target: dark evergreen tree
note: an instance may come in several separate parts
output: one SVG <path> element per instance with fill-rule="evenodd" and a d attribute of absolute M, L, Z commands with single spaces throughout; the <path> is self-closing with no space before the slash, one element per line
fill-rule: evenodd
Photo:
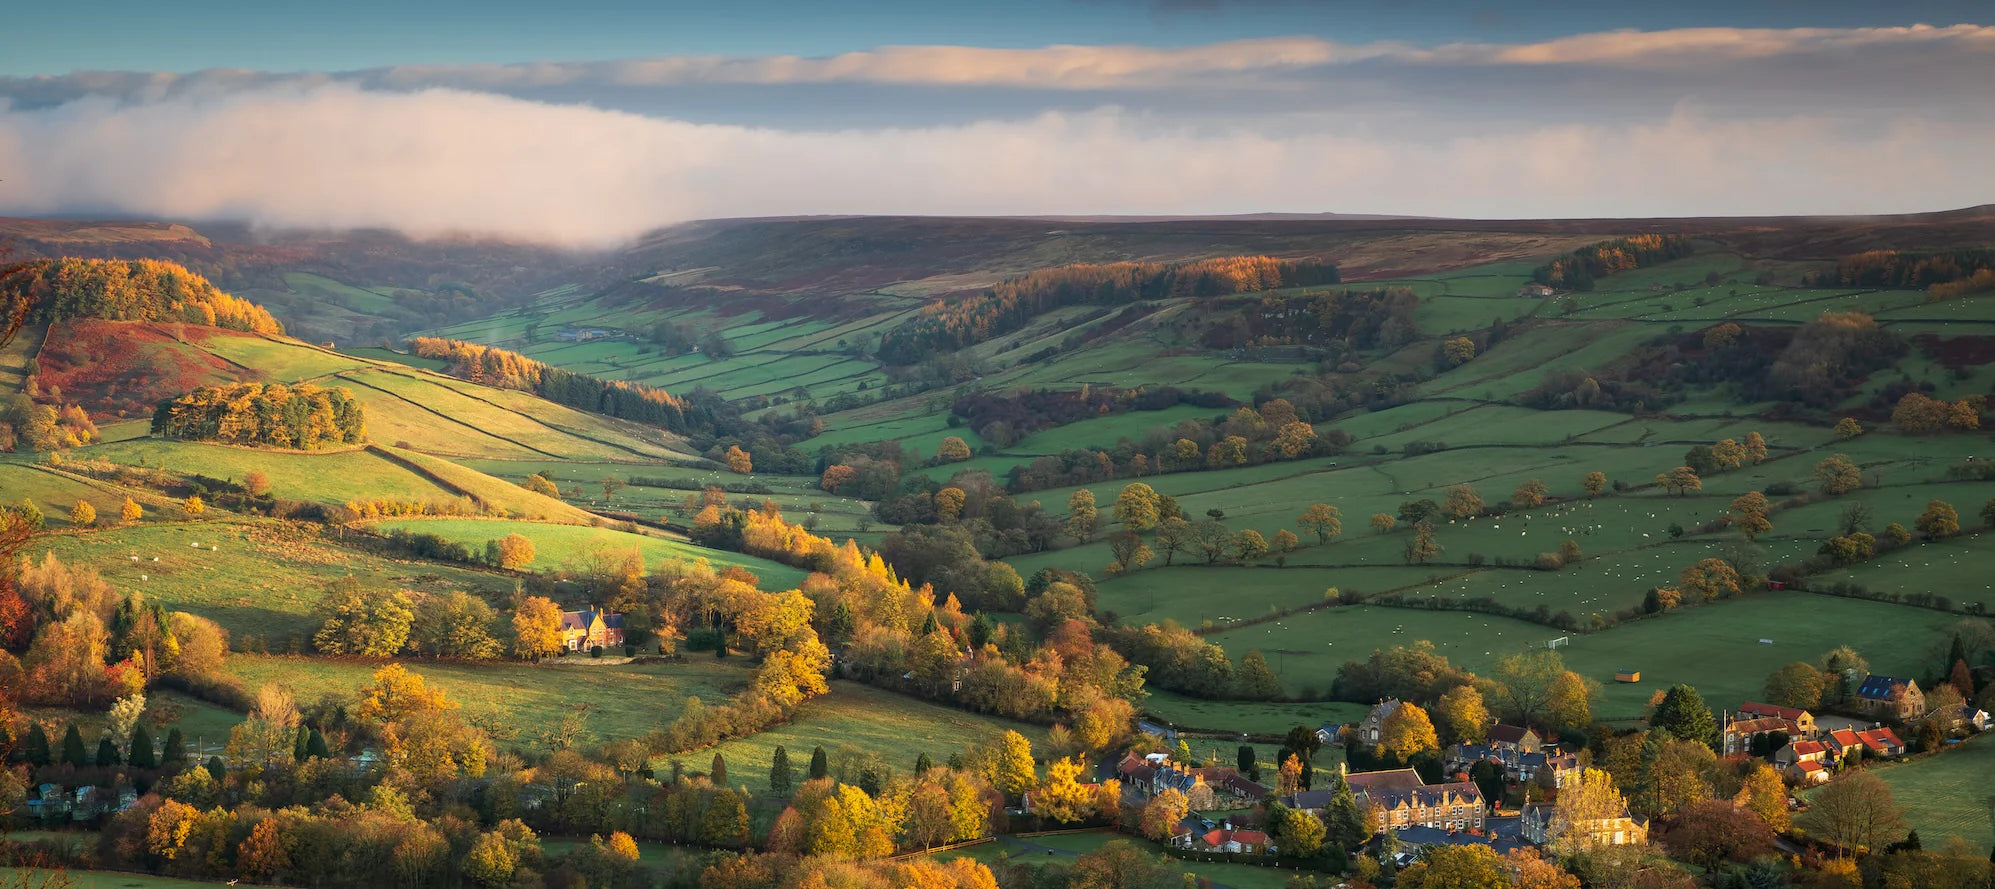
<path fill-rule="evenodd" d="M 1353 848 L 1367 840 L 1372 834 L 1368 819 L 1355 800 L 1355 795 L 1342 773 L 1338 772 L 1330 789 L 1331 797 L 1323 812 L 1327 838 L 1338 847 L 1346 849 Z"/>
<path fill-rule="evenodd" d="M 307 745 L 307 756 L 314 758 L 329 759 L 331 755 L 325 737 L 316 727 L 310 730 Z"/>
<path fill-rule="evenodd" d="M 48 736 L 39 723 L 31 726 L 24 743 L 23 757 L 28 764 L 38 767 L 49 765 L 52 761 L 52 753 Z"/>
<path fill-rule="evenodd" d="M 72 724 L 67 729 L 62 744 L 62 763 L 80 768 L 89 765 L 87 753 L 79 731 L 76 726 Z"/>
<path fill-rule="evenodd" d="M 169 729 L 161 758 L 162 767 L 170 769 L 177 769 L 187 761 L 184 737 L 180 729 L 176 726 Z"/>
<path fill-rule="evenodd" d="M 294 737 L 293 751 L 294 761 L 303 762 L 309 757 L 309 743 L 310 731 L 305 725 L 298 725 Z"/>
<path fill-rule="evenodd" d="M 1668 689 L 1649 721 L 1651 727 L 1667 730 L 1674 737 L 1697 741 L 1715 747 L 1718 733 L 1715 717 L 1698 692 L 1691 686 L 1680 684 Z"/>
<path fill-rule="evenodd" d="M 827 754 L 822 746 L 816 746 L 813 752 L 809 768 L 808 774 L 810 781 L 828 777 L 829 772 Z"/>
<path fill-rule="evenodd" d="M 727 776 L 726 765 L 722 753 L 716 752 L 712 759 L 709 775 L 711 782 L 718 787 L 725 787 L 727 783 Z"/>
<path fill-rule="evenodd" d="M 933 763 L 928 753 L 924 751 L 918 755 L 915 765 L 914 773 L 918 776 L 923 775 L 933 768 Z"/>
<path fill-rule="evenodd" d="M 122 760 L 116 742 L 107 734 L 100 739 L 100 743 L 95 756 L 95 764 L 100 767 L 113 767 L 121 764 Z"/>
<path fill-rule="evenodd" d="M 936 632 L 939 628 L 939 624 L 932 609 L 925 616 L 918 635 L 923 636 Z"/>
<path fill-rule="evenodd" d="M 224 781 L 227 773 L 226 766 L 220 756 L 210 756 L 205 765 L 206 769 L 217 783 Z"/>
<path fill-rule="evenodd" d="M 966 631 L 972 652 L 980 649 L 992 638 L 993 628 L 990 621 L 980 610 L 974 616 Z"/>
<path fill-rule="evenodd" d="M 1244 775 L 1256 768 L 1258 761 L 1257 755 L 1253 745 L 1238 745 L 1236 753 L 1236 763 L 1237 771 Z"/>
<path fill-rule="evenodd" d="M 141 721 L 134 731 L 129 744 L 129 763 L 135 768 L 150 769 L 158 767 L 158 760 L 155 752 L 153 738 L 149 727 Z"/>
<path fill-rule="evenodd" d="M 785 747 L 779 744 L 775 749 L 773 755 L 769 783 L 772 791 L 779 794 L 789 792 L 793 782 L 792 768 Z"/>

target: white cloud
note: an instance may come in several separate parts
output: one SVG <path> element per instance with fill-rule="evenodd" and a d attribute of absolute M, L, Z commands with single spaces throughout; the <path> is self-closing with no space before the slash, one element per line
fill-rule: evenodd
<path fill-rule="evenodd" d="M 702 217 L 822 213 L 1034 214 L 1081 213 L 1375 212 L 1500 217 L 1882 212 L 1932 209 L 1985 201 L 1995 183 L 1986 164 L 1995 124 L 1973 119 L 1939 123 L 1876 116 L 1856 123 L 1798 116 L 1748 121 L 1714 120 L 1689 107 L 1641 123 L 1487 129 L 1471 122 L 1416 137 L 1351 121 L 1338 132 L 1176 120 L 1111 109 L 951 126 L 803 131 L 705 124 L 451 90 L 379 92 L 337 85 L 272 87 L 135 104 L 96 97 L 41 110 L 0 111 L 0 214 L 90 210 L 185 218 L 240 217 L 276 227 L 387 226 L 422 235 L 469 232 L 591 245 L 615 243 L 662 224 Z"/>

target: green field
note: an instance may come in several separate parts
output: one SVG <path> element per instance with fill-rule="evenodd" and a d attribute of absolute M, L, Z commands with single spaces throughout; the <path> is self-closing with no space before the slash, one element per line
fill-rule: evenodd
<path fill-rule="evenodd" d="M 765 793 L 775 746 L 784 746 L 794 769 L 800 774 L 809 764 L 814 746 L 824 746 L 834 771 L 844 756 L 875 756 L 898 773 L 911 772 L 919 755 L 925 752 L 937 763 L 945 762 L 951 754 L 994 740 L 1006 729 L 1018 731 L 1034 744 L 1036 756 L 1044 757 L 1045 728 L 955 709 L 852 682 L 834 681 L 831 694 L 807 702 L 790 722 L 746 738 L 725 742 L 714 749 L 658 758 L 653 768 L 677 758 L 690 770 L 706 771 L 714 751 L 725 757 L 731 783 L 746 785 L 752 792 Z"/>
<path fill-rule="evenodd" d="M 666 726 L 679 715 L 688 696 L 718 704 L 748 682 L 750 665 L 697 657 L 682 664 L 597 666 L 580 656 L 537 665 L 498 662 L 467 664 L 403 661 L 404 665 L 447 693 L 468 718 L 487 730 L 501 746 L 545 749 L 538 737 L 573 712 L 583 713 L 586 736 L 598 741 L 640 737 Z M 253 690 L 268 682 L 287 686 L 301 702 L 316 701 L 329 694 L 351 698 L 355 690 L 369 683 L 380 664 L 366 661 L 238 654 L 230 659 L 226 669 Z"/>
<path fill-rule="evenodd" d="M 1003 858 L 1040 863 L 1070 864 L 1073 857 L 1091 852 L 1113 841 L 1126 840 L 1144 848 L 1156 848 L 1144 840 L 1106 831 L 1091 831 L 1023 837 L 1002 836 L 989 843 L 933 854 L 939 861 L 965 857 L 991 866 Z M 1233 889 L 1283 889 L 1295 871 L 1271 867 L 1221 862 L 1180 861 L 1175 864 L 1187 873 L 1209 881 L 1215 886 Z"/>
<path fill-rule="evenodd" d="M 1936 846 L 1944 837 L 1958 836 L 1977 849 L 1995 842 L 1995 816 L 1988 803 L 1987 777 L 1995 774 L 1995 738 L 1981 736 L 1950 747 L 1942 753 L 1899 764 L 1876 764 L 1870 769 L 1891 786 L 1897 804 L 1904 810 L 1907 823 Z"/>
<path fill-rule="evenodd" d="M 705 549 L 686 542 L 604 528 L 475 518 L 389 519 L 371 525 L 381 531 L 401 529 L 438 535 L 481 552 L 485 542 L 519 532 L 535 543 L 536 559 L 529 569 L 540 570 L 579 567 L 591 556 L 605 552 L 619 557 L 635 546 L 650 566 L 664 560 L 690 561 L 703 558 L 717 566 L 741 566 L 755 573 L 766 589 L 792 589 L 802 582 L 807 572 L 780 564 L 736 553 Z"/>
<path fill-rule="evenodd" d="M 114 871 L 98 871 L 77 869 L 64 871 L 55 885 L 66 886 L 72 889 L 195 889 L 215 886 L 214 881 L 200 881 Z M 0 867 L 0 882 L 10 885 L 40 887 L 46 872 L 35 873 L 17 868 Z M 27 836 L 40 837 L 48 832 L 36 832 Z M 92 834 L 87 842 L 94 842 L 95 838 Z"/>
<path fill-rule="evenodd" d="M 121 590 L 137 592 L 170 608 L 208 617 L 230 631 L 238 648 L 254 635 L 274 651 L 301 644 L 318 623 L 310 614 L 327 583 L 350 574 L 368 586 L 436 591 L 462 589 L 495 597 L 513 590 L 509 579 L 456 567 L 397 560 L 345 548 L 271 520 L 234 520 L 149 525 L 75 534 L 46 535 L 32 540 L 23 553 L 34 560 L 50 552 L 66 563 L 91 567 Z"/>

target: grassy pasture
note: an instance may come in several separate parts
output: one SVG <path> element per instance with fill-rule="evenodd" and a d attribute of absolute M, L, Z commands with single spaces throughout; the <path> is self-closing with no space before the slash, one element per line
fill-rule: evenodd
<path fill-rule="evenodd" d="M 271 480 L 272 494 L 278 498 L 337 504 L 358 497 L 388 497 L 424 501 L 448 501 L 455 496 L 430 481 L 374 453 L 364 450 L 311 453 L 233 447 L 209 443 L 146 438 L 90 447 L 85 455 L 122 464 L 161 468 L 180 473 L 205 475 L 241 482 L 250 472 L 262 472 Z"/>
<path fill-rule="evenodd" d="M 57 470 L 23 462 L 16 459 L 0 460 L 0 506 L 19 507 L 25 501 L 32 501 L 44 514 L 47 526 L 52 529 L 71 528 L 70 511 L 79 500 L 90 503 L 96 513 L 98 526 L 117 523 L 127 491 L 111 484 L 66 474 Z M 148 520 L 160 520 L 162 511 L 171 511 L 173 519 L 179 517 L 179 509 L 165 506 L 165 499 L 143 492 L 132 492 L 132 496 L 145 508 Z"/>
<path fill-rule="evenodd" d="M 206 880 L 198 881 L 143 874 L 114 871 L 71 869 L 63 872 L 61 885 L 74 889 L 198 889 L 210 889 L 216 883 Z M 10 867 L 0 867 L 0 883 L 17 886 L 42 885 L 39 881 L 46 873 Z M 87 846 L 96 842 L 96 834 L 34 832 L 12 834 L 14 838 L 24 841 L 44 835 L 63 837 L 77 837 L 78 845 Z"/>
<path fill-rule="evenodd" d="M 1264 702 L 1203 700 L 1152 687 L 1143 706 L 1145 712 L 1181 730 L 1211 733 L 1243 733 L 1266 736 L 1280 736 L 1297 724 L 1313 728 L 1325 722 L 1341 723 L 1361 720 L 1368 710 L 1365 706 L 1346 702 Z M 1327 748 L 1319 753 L 1319 760 L 1328 757 L 1335 751 Z"/>
<path fill-rule="evenodd" d="M 511 591 L 510 580 L 452 566 L 400 561 L 344 548 L 269 520 L 225 520 L 144 525 L 81 533 L 59 533 L 33 538 L 23 552 L 35 561 L 50 552 L 65 563 L 90 567 L 119 589 L 137 592 L 169 608 L 208 617 L 230 631 L 239 645 L 245 636 L 260 636 L 272 649 L 282 649 L 292 639 L 304 640 L 318 623 L 310 613 L 328 582 L 351 574 L 367 586 L 439 591 L 459 588 L 494 596 Z"/>
<path fill-rule="evenodd" d="M 1143 840 L 1108 831 L 1096 831 L 1076 834 L 1060 834 L 1023 838 L 1003 835 L 992 842 L 934 854 L 938 860 L 969 858 L 988 865 L 996 863 L 1001 856 L 1041 863 L 1072 864 L 1073 857 L 1093 851 L 1115 840 L 1126 840 L 1144 848 L 1154 848 Z M 1230 889 L 1283 889 L 1294 874 L 1293 870 L 1236 863 L 1179 861 L 1177 865 L 1187 873 Z"/>
<path fill-rule="evenodd" d="M 1949 747 L 1944 753 L 1899 764 L 1872 765 L 1873 772 L 1891 786 L 1896 803 L 1905 811 L 1906 821 L 1929 843 L 1936 847 L 1945 837 L 1958 836 L 1977 849 L 1995 840 L 1995 828 L 1991 827 L 1991 811 L 1986 801 L 1988 776 L 1995 773 L 1995 738 L 1982 736 Z"/>
<path fill-rule="evenodd" d="M 687 561 L 704 558 L 718 567 L 738 565 L 755 573 L 766 589 L 790 589 L 801 583 L 806 572 L 751 556 L 701 548 L 686 542 L 604 528 L 478 518 L 438 518 L 434 519 L 399 519 L 379 521 L 372 526 L 384 532 L 395 528 L 434 534 L 481 551 L 485 542 L 518 532 L 534 542 L 537 556 L 530 569 L 542 571 L 559 567 L 578 567 L 594 554 L 605 553 L 619 557 L 635 545 L 649 566 L 664 560 Z"/>
<path fill-rule="evenodd" d="M 994 741 L 1004 730 L 1016 730 L 1040 749 L 1045 743 L 1045 728 L 937 705 L 854 682 L 835 681 L 829 694 L 806 703 L 791 722 L 745 738 L 725 742 L 713 749 L 654 759 L 656 769 L 677 758 L 690 770 L 705 771 L 715 751 L 725 758 L 731 783 L 747 785 L 752 792 L 767 793 L 769 770 L 775 746 L 783 746 L 800 782 L 816 746 L 824 746 L 835 774 L 843 754 L 876 755 L 898 773 L 911 772 L 919 755 L 925 752 L 937 763 L 977 745 Z"/>
<path fill-rule="evenodd" d="M 585 708 L 585 732 L 597 741 L 638 737 L 669 724 L 680 713 L 688 696 L 712 703 L 720 702 L 746 683 L 752 668 L 742 660 L 726 661 L 698 657 L 681 664 L 595 666 L 582 656 L 536 665 L 502 662 L 462 664 L 409 660 L 403 665 L 443 691 L 502 745 L 536 746 L 538 733 L 559 724 L 567 714 Z M 290 688 L 300 701 L 316 701 L 326 694 L 353 697 L 356 689 L 368 684 L 381 663 L 344 659 L 240 654 L 230 658 L 226 669 L 252 689 L 273 682 Z"/>

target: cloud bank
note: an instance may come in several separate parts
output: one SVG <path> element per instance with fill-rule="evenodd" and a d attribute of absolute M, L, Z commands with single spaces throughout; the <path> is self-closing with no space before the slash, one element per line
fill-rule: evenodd
<path fill-rule="evenodd" d="M 1995 201 L 1994 28 L 1966 27 L 1762 32 L 1723 29 L 1587 35 L 1525 46 L 1346 47 L 1303 38 L 1181 48 L 1053 47 L 1035 51 L 913 46 L 821 59 L 682 59 L 292 75 L 210 71 L 199 75 L 84 74 L 0 83 L 0 214 L 120 213 L 183 218 L 235 217 L 279 227 L 393 227 L 418 235 L 474 233 L 605 247 L 668 223 L 705 217 L 829 213 L 1028 214 L 1335 212 L 1507 217 L 1900 212 Z M 631 112 L 592 103 L 597 90 L 625 89 L 672 99 L 720 86 L 755 86 L 754 101 L 812 103 L 826 83 L 873 85 L 842 97 L 893 113 L 916 95 L 953 108 L 952 117 L 839 123 L 836 106 L 803 124 L 766 125 L 749 110 L 705 116 Z M 568 90 L 558 102 L 530 97 L 553 86 Z M 1864 90 L 1821 87 L 1860 75 Z M 1011 97 L 1001 110 L 984 99 L 995 89 Z"/>

